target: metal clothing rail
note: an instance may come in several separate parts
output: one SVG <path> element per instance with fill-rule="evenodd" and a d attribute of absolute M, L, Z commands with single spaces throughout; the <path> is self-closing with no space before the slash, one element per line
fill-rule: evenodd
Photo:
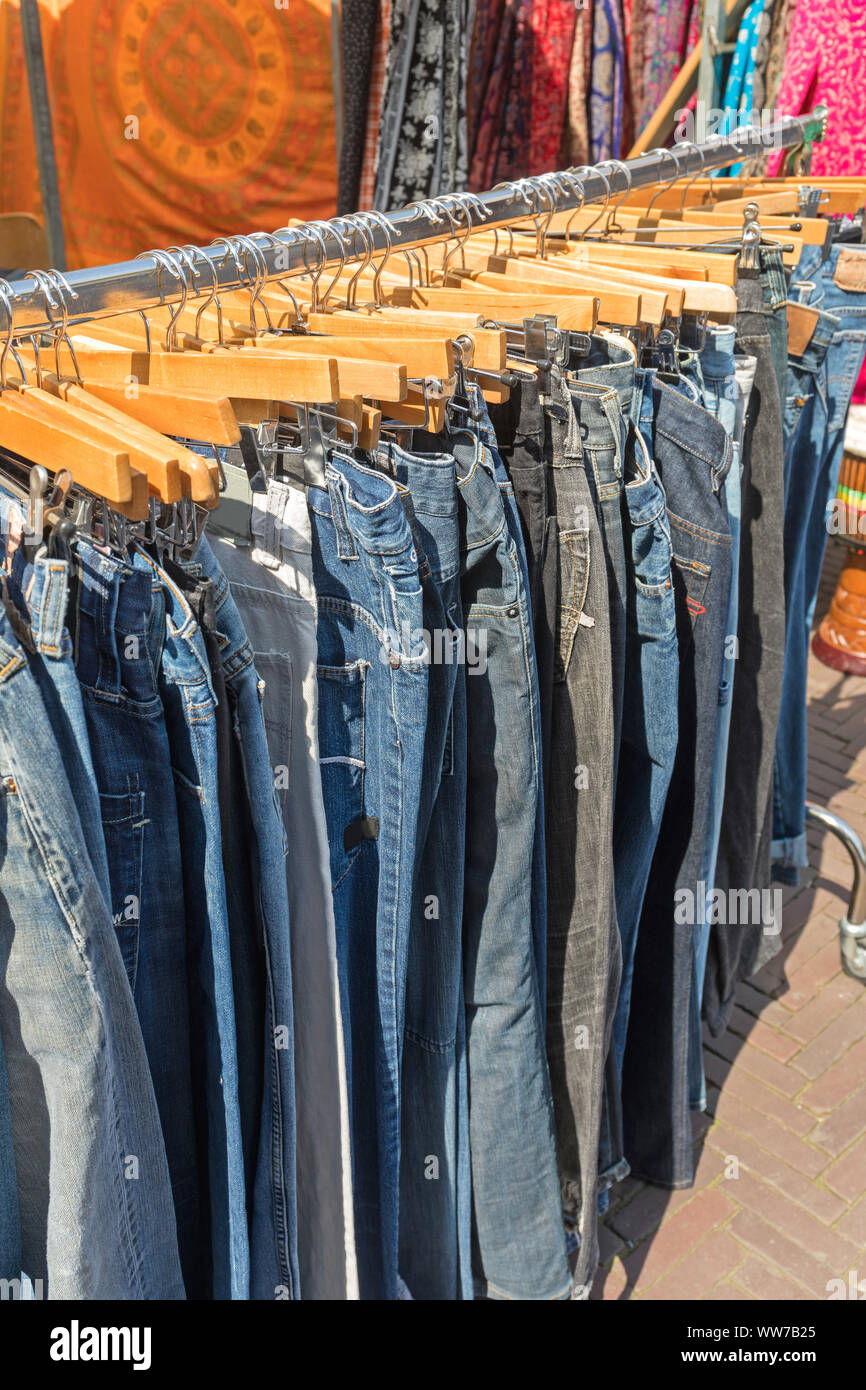
<path fill-rule="evenodd" d="M 186 290 L 170 257 L 162 253 L 146 253 L 135 260 L 69 272 L 64 278 L 69 289 L 65 297 L 69 323 L 178 302 L 194 283 L 198 292 L 229 290 L 343 261 L 352 262 L 389 249 L 405 250 L 450 236 L 453 230 L 492 228 L 553 211 L 570 210 L 637 189 L 701 173 L 742 160 L 767 148 L 809 147 L 824 137 L 827 109 L 819 106 L 811 114 L 785 118 L 765 127 L 746 126 L 729 135 L 716 137 L 701 145 L 686 143 L 669 150 L 657 150 L 630 161 L 617 161 L 504 184 L 485 194 L 452 194 L 391 212 L 356 214 L 356 220 L 342 217 L 245 237 L 220 239 L 208 247 L 185 247 Z M 11 282 L 14 336 L 50 330 L 58 325 L 46 309 L 45 293 L 32 274 Z M 347 249 L 347 233 L 354 235 Z"/>

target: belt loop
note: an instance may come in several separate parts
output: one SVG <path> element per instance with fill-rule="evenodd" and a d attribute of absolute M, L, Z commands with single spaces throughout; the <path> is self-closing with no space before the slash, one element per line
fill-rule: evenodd
<path fill-rule="evenodd" d="M 618 395 L 615 391 L 610 394 L 602 397 L 602 407 L 611 429 L 614 440 L 614 474 L 621 479 L 623 472 L 623 417 Z"/>
<path fill-rule="evenodd" d="M 563 453 L 565 458 L 583 459 L 583 449 L 574 399 L 564 379 L 560 377 L 558 385 L 561 397 L 567 413 L 567 425 Z"/>
<path fill-rule="evenodd" d="M 353 535 L 349 527 L 344 497 L 345 481 L 338 475 L 331 473 L 328 478 L 328 489 L 331 501 L 332 516 L 337 536 L 337 551 L 341 560 L 346 561 L 358 559 L 358 552 Z"/>

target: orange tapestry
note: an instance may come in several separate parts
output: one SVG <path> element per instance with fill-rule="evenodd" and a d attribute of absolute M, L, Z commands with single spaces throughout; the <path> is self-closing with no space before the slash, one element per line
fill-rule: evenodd
<path fill-rule="evenodd" d="M 128 259 L 143 250 L 179 243 L 206 243 L 217 235 L 276 229 L 292 218 L 325 218 L 335 213 L 337 181 L 330 38 L 330 0 L 62 0 L 39 0 L 68 264 L 74 267 Z M 16 0 L 0 0 L 0 211 L 42 213 L 19 14 Z"/>

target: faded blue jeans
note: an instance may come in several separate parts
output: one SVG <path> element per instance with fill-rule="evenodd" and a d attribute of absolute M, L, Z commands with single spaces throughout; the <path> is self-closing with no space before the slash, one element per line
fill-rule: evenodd
<path fill-rule="evenodd" d="M 6 1060 L 20 1219 L 23 1274 L 44 1282 L 43 1295 L 55 1299 L 184 1299 L 167 1160 L 143 1042 L 102 879 L 94 867 L 81 825 L 99 826 L 99 806 L 94 775 L 71 786 L 64 757 L 70 730 L 61 730 L 58 743 L 41 690 L 65 690 L 72 729 L 85 727 L 68 634 L 64 626 L 67 589 L 64 562 L 42 562 L 52 574 L 35 609 L 39 615 L 36 643 L 17 618 L 0 607 L 0 1037 Z M 65 667 L 56 682 L 48 667 Z"/>
<path fill-rule="evenodd" d="M 394 1300 L 397 1296 L 403 1040 L 416 839 L 427 717 L 427 657 L 423 642 L 417 647 L 413 636 L 423 629 L 423 606 L 417 554 L 398 490 L 388 477 L 342 455 L 333 455 L 327 467 L 327 488 L 310 488 L 313 570 L 318 602 L 318 665 L 320 766 L 328 830 L 351 1116 L 356 1240 L 361 1297 Z"/>
<path fill-rule="evenodd" d="M 162 584 L 166 606 L 166 635 L 160 671 L 160 689 L 169 741 L 182 846 L 183 891 L 186 908 L 188 976 L 194 1107 L 191 1122 L 195 1127 L 200 1150 L 208 1155 L 205 1167 L 210 1224 L 209 1244 L 213 1298 L 243 1300 L 249 1297 L 249 1248 L 240 1111 L 235 1012 L 218 796 L 215 700 L 204 638 L 178 585 L 143 553 L 136 558 L 153 569 Z"/>

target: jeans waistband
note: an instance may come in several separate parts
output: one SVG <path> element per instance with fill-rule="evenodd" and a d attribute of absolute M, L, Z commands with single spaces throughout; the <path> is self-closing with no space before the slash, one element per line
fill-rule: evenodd
<path fill-rule="evenodd" d="M 336 531 L 337 555 L 344 562 L 358 561 L 363 550 L 370 557 L 394 557 L 408 550 L 412 561 L 417 558 L 411 544 L 411 533 L 396 483 L 381 473 L 360 462 L 341 455 L 331 455 L 326 468 L 327 489 L 309 488 L 309 505 L 321 515 L 329 515 Z"/>
<path fill-rule="evenodd" d="M 714 492 L 720 489 L 733 463 L 733 444 L 723 425 L 703 407 L 689 401 L 675 389 L 656 380 L 653 386 L 655 413 L 655 432 L 666 436 L 708 467 Z"/>
<path fill-rule="evenodd" d="M 781 249 L 773 247 L 761 247 L 759 251 L 760 274 L 765 310 L 774 311 L 785 305 L 788 296 L 787 282 Z"/>
<path fill-rule="evenodd" d="M 623 415 L 627 417 L 631 409 L 636 367 L 633 355 L 630 360 L 595 366 L 581 367 L 570 375 L 569 385 L 579 387 L 587 385 L 600 387 L 608 391 L 615 391 L 618 398 Z"/>
<path fill-rule="evenodd" d="M 127 647 L 126 639 L 148 644 L 152 603 L 152 576 L 146 569 L 133 567 L 128 560 L 99 550 L 81 538 L 76 547 L 79 622 L 76 642 L 78 674 L 83 685 L 99 693 L 117 696 L 121 691 L 123 662 L 144 656 L 137 646 Z M 152 682 L 151 698 L 157 698 L 156 686 Z M 83 616 L 89 618 L 92 626 L 82 621 Z"/>
<path fill-rule="evenodd" d="M 622 473 L 626 413 L 622 408 L 618 392 L 614 389 L 581 381 L 569 381 L 566 386 L 572 402 L 579 438 L 584 451 L 612 451 L 609 471 L 612 479 L 621 479 Z M 629 390 L 629 411 L 632 403 L 634 392 L 634 369 Z M 594 459 L 596 467 L 604 466 L 604 460 Z"/>
<path fill-rule="evenodd" d="M 72 643 L 66 628 L 66 618 L 69 589 L 68 563 L 63 560 L 55 560 L 42 557 L 35 560 L 33 579 L 27 599 L 30 616 L 31 635 L 35 647 L 44 655 L 56 658 L 71 655 Z"/>
<path fill-rule="evenodd" d="M 813 373 L 817 372 L 825 358 L 829 347 L 840 322 L 839 317 L 823 310 L 818 310 L 816 322 L 811 337 L 802 354 L 789 353 L 789 365 Z"/>

